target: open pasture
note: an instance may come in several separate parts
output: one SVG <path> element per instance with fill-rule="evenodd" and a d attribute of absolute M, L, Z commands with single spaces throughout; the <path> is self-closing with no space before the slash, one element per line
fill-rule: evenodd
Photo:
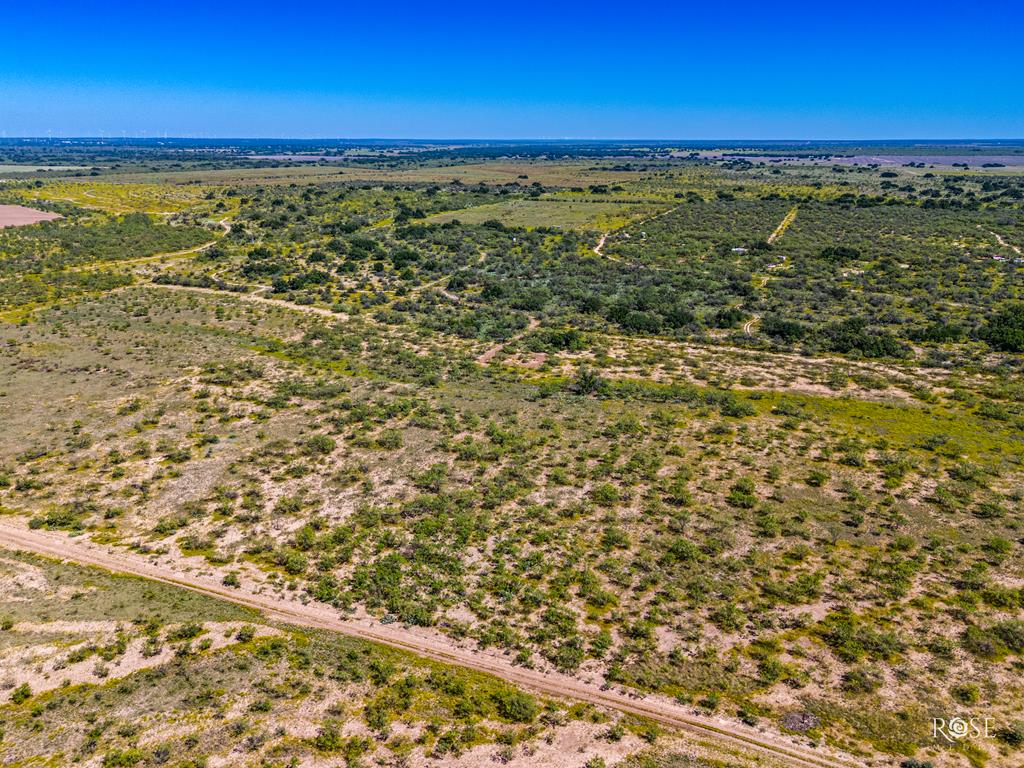
<path fill-rule="evenodd" d="M 606 231 L 624 226 L 629 221 L 651 215 L 660 209 L 657 205 L 649 203 L 617 202 L 558 199 L 540 199 L 536 200 L 518 200 L 502 203 L 476 206 L 472 208 L 438 214 L 427 219 L 428 223 L 441 224 L 455 220 L 469 224 L 480 224 L 490 220 L 498 221 L 507 226 L 528 228 L 547 227 L 565 229 Z"/>

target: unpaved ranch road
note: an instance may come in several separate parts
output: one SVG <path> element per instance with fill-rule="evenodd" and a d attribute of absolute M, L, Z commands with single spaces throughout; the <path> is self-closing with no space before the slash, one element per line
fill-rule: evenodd
<path fill-rule="evenodd" d="M 1009 243 L 998 233 L 991 231 L 991 234 L 994 235 L 1000 246 L 1010 248 L 1019 256 L 1024 256 L 1024 252 L 1022 252 L 1021 248 L 1015 245 Z"/>
<path fill-rule="evenodd" d="M 302 305 L 280 299 L 267 298 L 254 293 L 243 293 L 211 288 L 164 283 L 149 283 L 143 285 L 147 288 L 200 294 L 225 297 L 247 302 L 283 308 L 340 321 L 348 320 L 348 315 L 324 308 L 311 305 Z"/>
<path fill-rule="evenodd" d="M 780 223 L 775 230 L 771 233 L 767 239 L 767 244 L 772 244 L 784 234 L 786 230 L 796 218 L 798 210 L 798 206 L 793 206 Z"/>
<path fill-rule="evenodd" d="M 662 697 L 635 698 L 613 689 L 602 690 L 597 686 L 560 673 L 546 673 L 515 666 L 504 657 L 472 652 L 440 637 L 416 634 L 397 625 L 382 625 L 341 618 L 327 606 L 289 601 L 240 589 L 229 589 L 214 580 L 172 570 L 130 553 L 115 553 L 81 538 L 73 539 L 65 535 L 31 530 L 3 520 L 0 524 L 0 546 L 92 566 L 185 588 L 260 611 L 268 618 L 305 627 L 323 629 L 390 646 L 427 658 L 484 672 L 545 696 L 574 699 L 614 709 L 627 714 L 644 717 L 724 748 L 741 751 L 762 766 L 798 766 L 802 768 L 851 768 L 864 764 L 843 754 L 805 746 L 787 738 L 714 718 L 691 714 L 686 708 Z"/>
<path fill-rule="evenodd" d="M 507 340 L 496 344 L 486 350 L 476 358 L 476 363 L 480 365 L 487 365 L 492 360 L 507 346 L 521 339 L 526 335 L 536 329 L 540 324 L 539 320 L 535 318 L 530 318 L 527 328 L 511 337 Z"/>

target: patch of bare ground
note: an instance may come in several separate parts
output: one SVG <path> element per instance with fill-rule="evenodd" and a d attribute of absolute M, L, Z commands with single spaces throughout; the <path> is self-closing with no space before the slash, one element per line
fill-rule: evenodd
<path fill-rule="evenodd" d="M 30 225 L 45 221 L 50 221 L 63 218 L 58 214 L 17 205 L 6 205 L 0 205 L 0 228 Z"/>
<path fill-rule="evenodd" d="M 816 395 L 835 396 L 837 391 L 833 383 L 825 380 L 833 374 L 841 374 L 848 379 L 840 391 L 868 400 L 912 399 L 912 390 L 922 387 L 933 389 L 943 388 L 951 374 L 947 370 L 888 362 L 851 360 L 847 358 L 822 356 L 810 357 L 795 353 L 745 349 L 740 347 L 695 344 L 661 339 L 644 339 L 610 335 L 603 338 L 607 344 L 603 357 L 602 373 L 613 376 L 642 376 L 661 381 L 684 380 L 699 384 L 716 378 L 738 389 L 772 389 Z M 592 352 L 560 353 L 563 372 L 570 372 L 579 361 L 598 361 Z M 981 386 L 985 376 L 957 373 L 958 380 L 969 386 Z M 871 388 L 858 384 L 856 378 L 872 381 Z M 756 382 L 749 385 L 744 379 Z"/>
<path fill-rule="evenodd" d="M 307 314 L 325 317 L 344 322 L 349 317 L 345 314 L 321 307 L 298 304 L 281 299 L 268 298 L 254 293 L 245 293 L 194 286 L 152 283 L 146 287 L 158 289 L 228 297 L 241 301 L 283 308 Z"/>
<path fill-rule="evenodd" d="M 456 757 L 445 757 L 444 766 L 454 768 L 477 768 L 504 764 L 518 768 L 583 768 L 589 761 L 599 758 L 612 765 L 642 748 L 645 743 L 630 733 L 617 742 L 602 738 L 608 727 L 577 721 L 553 729 L 543 738 L 508 747 L 497 745 L 483 745 L 475 747 Z M 412 756 L 410 764 L 414 766 L 437 766 L 437 760 L 420 751 Z"/>
<path fill-rule="evenodd" d="M 526 335 L 539 327 L 539 320 L 531 317 L 527 328 L 505 341 L 493 345 L 476 357 L 476 361 L 478 365 L 487 365 L 497 357 L 508 345 L 512 344 L 521 339 Z"/>
<path fill-rule="evenodd" d="M 539 369 L 548 361 L 548 355 L 543 352 L 533 352 L 512 356 L 506 359 L 506 363 L 513 366 L 529 369 Z"/>
<path fill-rule="evenodd" d="M 772 390 L 818 396 L 854 395 L 860 399 L 876 401 L 910 400 L 913 396 L 909 390 L 921 386 L 935 387 L 938 378 L 928 379 L 931 369 L 897 368 L 885 364 L 863 363 L 841 359 L 805 358 L 799 355 L 693 345 L 666 341 L 611 338 L 603 357 L 589 351 L 559 354 L 557 362 L 550 369 L 552 373 L 570 377 L 580 364 L 598 366 L 602 375 L 614 378 L 641 377 L 660 382 L 685 382 L 699 385 L 724 384 L 739 390 Z M 518 356 L 507 360 L 508 364 L 531 370 L 542 367 L 547 360 Z M 866 376 L 877 382 L 877 386 L 864 387 L 851 378 Z M 846 377 L 841 386 L 828 379 L 834 372 Z M 946 371 L 936 371 L 937 376 L 946 377 Z"/>
<path fill-rule="evenodd" d="M 37 693 L 65 686 L 86 683 L 97 684 L 169 663 L 175 658 L 176 650 L 170 644 L 160 644 L 158 650 L 147 646 L 148 637 L 139 636 L 126 639 L 123 651 L 107 661 L 93 653 L 78 653 L 90 647 L 110 643 L 126 628 L 124 624 L 112 621 L 54 621 L 50 622 L 20 622 L 11 627 L 10 645 L 0 652 L 0 688 L 8 691 L 24 683 Z M 206 622 L 199 640 L 208 640 L 207 650 L 217 650 L 233 643 L 235 634 L 244 624 L 240 622 Z M 280 633 L 269 627 L 254 627 L 256 637 Z M 28 642 L 41 637 L 44 642 Z M 73 661 L 79 656 L 86 656 L 81 661 Z"/>

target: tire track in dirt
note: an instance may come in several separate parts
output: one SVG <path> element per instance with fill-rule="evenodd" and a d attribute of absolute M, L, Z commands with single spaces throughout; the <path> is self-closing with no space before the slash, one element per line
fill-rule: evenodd
<path fill-rule="evenodd" d="M 780 223 L 767 239 L 767 244 L 772 244 L 783 235 L 796 218 L 798 210 L 798 206 L 793 206 Z"/>
<path fill-rule="evenodd" d="M 793 206 L 767 239 L 767 243 L 771 245 L 782 236 L 795 219 L 798 211 L 798 206 Z M 754 336 L 754 326 L 759 323 L 761 319 L 760 315 L 756 315 L 743 325 L 743 333 L 748 336 Z M 788 256 L 784 255 L 780 260 L 767 266 L 766 271 L 773 271 L 786 268 L 788 264 Z M 770 274 L 761 276 L 757 286 L 760 289 L 765 289 L 770 279 Z"/>
<path fill-rule="evenodd" d="M 311 305 L 301 305 L 281 299 L 267 298 L 254 293 L 244 293 L 212 288 L 164 283 L 144 283 L 142 287 L 175 291 L 188 292 L 232 298 L 242 301 L 287 309 L 298 312 L 320 316 L 340 321 L 348 320 L 348 315 L 324 308 Z"/>
<path fill-rule="evenodd" d="M 515 666 L 506 658 L 461 648 L 443 637 L 419 635 L 395 625 L 378 625 L 365 621 L 342 619 L 326 605 L 292 602 L 240 589 L 231 589 L 211 580 L 170 569 L 133 554 L 112 552 L 100 546 L 63 535 L 22 528 L 0 521 L 0 546 L 123 573 L 191 590 L 259 611 L 269 618 L 304 627 L 327 630 L 400 649 L 422 657 L 487 673 L 539 694 L 561 699 L 574 699 L 652 720 L 669 727 L 733 749 L 743 750 L 760 765 L 797 766 L 801 768 L 852 768 L 864 765 L 850 756 L 802 745 L 785 737 L 738 724 L 690 713 L 679 704 L 658 696 L 638 698 L 614 689 L 604 690 L 596 685 L 556 672 L 544 672 Z"/>
<path fill-rule="evenodd" d="M 1000 246 L 1011 249 L 1019 256 L 1024 256 L 1024 251 L 1018 246 L 1008 243 L 1000 234 L 993 231 L 989 231 L 996 239 Z"/>
<path fill-rule="evenodd" d="M 643 225 L 644 224 L 653 220 L 669 214 L 682 207 L 682 203 L 634 222 L 629 222 L 616 229 L 607 231 L 602 234 L 597 244 L 591 251 L 598 256 L 605 256 L 603 249 L 606 244 L 607 240 L 614 232 Z M 609 257 L 606 258 L 611 258 L 616 261 L 621 261 L 616 257 Z"/>
<path fill-rule="evenodd" d="M 521 339 L 526 335 L 536 329 L 540 325 L 540 321 L 535 318 L 530 318 L 527 328 L 504 341 L 494 345 L 478 356 L 475 361 L 479 365 L 487 365 L 508 345 L 513 343 Z"/>

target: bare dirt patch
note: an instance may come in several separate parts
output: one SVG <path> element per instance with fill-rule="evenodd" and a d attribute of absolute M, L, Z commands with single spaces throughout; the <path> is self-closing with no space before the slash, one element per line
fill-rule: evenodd
<path fill-rule="evenodd" d="M 11 628 L 10 646 L 0 651 L 0 690 L 7 691 L 24 682 L 36 693 L 72 684 L 90 683 L 97 684 L 172 662 L 176 656 L 176 648 L 170 644 L 159 644 L 155 652 L 146 650 L 146 636 L 127 637 L 123 652 L 105 662 L 97 653 L 82 654 L 80 661 L 68 655 L 89 645 L 102 645 L 114 641 L 116 633 L 128 625 L 113 621 L 54 621 L 50 622 L 20 622 Z M 215 651 L 234 643 L 235 634 L 245 622 L 204 622 L 202 637 L 208 641 L 207 650 Z M 278 630 L 264 626 L 253 626 L 254 636 L 261 637 L 279 634 Z"/>
<path fill-rule="evenodd" d="M 43 221 L 49 221 L 62 218 L 59 214 L 30 208 L 18 205 L 0 205 L 0 228 L 34 224 Z"/>

